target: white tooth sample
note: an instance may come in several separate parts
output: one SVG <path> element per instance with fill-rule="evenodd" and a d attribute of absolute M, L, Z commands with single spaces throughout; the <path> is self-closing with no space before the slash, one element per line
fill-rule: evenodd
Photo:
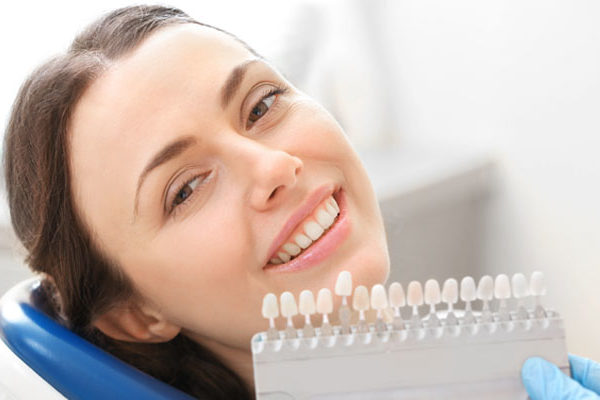
<path fill-rule="evenodd" d="M 525 275 L 521 273 L 515 273 L 512 278 L 512 289 L 513 297 L 518 299 L 525 297 L 529 295 L 529 289 Z"/>
<path fill-rule="evenodd" d="M 536 271 L 532 273 L 530 281 L 530 291 L 533 296 L 541 296 L 546 294 L 546 289 L 543 272 L 539 271 Z"/>
<path fill-rule="evenodd" d="M 388 289 L 388 298 L 390 306 L 394 309 L 393 330 L 399 330 L 406 329 L 400 313 L 400 308 L 406 306 L 406 299 L 404 291 L 402 285 L 398 282 L 393 282 Z"/>
<path fill-rule="evenodd" d="M 263 317 L 269 319 L 269 328 L 267 331 L 267 340 L 276 340 L 280 338 L 279 333 L 275 327 L 274 319 L 279 316 L 279 309 L 277 301 L 277 297 L 272 293 L 268 293 L 263 299 L 262 309 L 262 313 Z"/>
<path fill-rule="evenodd" d="M 540 297 L 546 294 L 546 288 L 544 278 L 544 274 L 540 271 L 536 271 L 532 273 L 530 280 L 530 292 L 532 296 L 534 296 L 535 301 L 535 305 L 534 314 L 536 318 L 545 318 L 547 315 L 545 309 L 541 305 Z"/>
<path fill-rule="evenodd" d="M 295 256 L 301 252 L 301 248 L 297 245 L 292 243 L 287 243 L 282 246 L 284 250 L 288 253 L 293 256 Z"/>
<path fill-rule="evenodd" d="M 441 296 L 439 284 L 436 279 L 428 279 L 425 284 L 425 290 L 424 295 L 425 299 L 425 303 L 429 305 L 430 307 L 427 323 L 429 327 L 436 327 L 440 325 L 439 319 L 436 313 L 435 306 L 441 302 Z"/>
<path fill-rule="evenodd" d="M 439 284 L 436 279 L 428 279 L 425 284 L 425 303 L 431 306 L 435 306 L 437 304 L 441 302 L 441 296 Z"/>
<path fill-rule="evenodd" d="M 356 311 L 363 312 L 369 310 L 369 293 L 367 287 L 362 285 L 358 285 L 354 290 L 353 301 L 353 307 Z M 364 319 L 364 314 L 361 313 L 362 319 Z"/>
<path fill-rule="evenodd" d="M 342 297 L 342 303 L 338 310 L 338 318 L 340 322 L 340 334 L 344 335 L 352 332 L 350 325 L 352 314 L 347 302 L 347 297 L 352 294 L 352 277 L 350 271 L 342 271 L 338 276 L 335 287 L 335 294 Z"/>
<path fill-rule="evenodd" d="M 304 227 L 304 231 L 308 237 L 314 241 L 318 239 L 324 232 L 324 229 L 317 223 L 313 221 L 308 221 L 310 222 L 305 223 L 303 229 Z"/>
<path fill-rule="evenodd" d="M 329 213 L 322 209 L 319 209 L 316 214 L 316 219 L 319 224 L 325 229 L 329 228 L 333 223 L 334 219 Z"/>
<path fill-rule="evenodd" d="M 496 276 L 494 286 L 494 297 L 498 299 L 503 299 L 503 300 L 511 298 L 511 291 L 509 277 L 505 274 L 500 274 Z"/>
<path fill-rule="evenodd" d="M 281 252 L 276 253 L 281 260 L 283 260 L 284 263 L 290 261 L 291 257 L 288 253 L 279 251 Z"/>
<path fill-rule="evenodd" d="M 419 306 L 423 304 L 423 292 L 422 287 L 420 282 L 416 281 L 411 281 L 407 288 L 407 304 L 414 307 Z"/>
<path fill-rule="evenodd" d="M 492 314 L 490 310 L 489 302 L 493 299 L 494 293 L 494 281 L 492 277 L 488 275 L 484 275 L 480 280 L 478 284 L 477 291 L 477 296 L 483 303 L 481 312 L 480 321 L 486 323 L 493 322 L 493 318 Z"/>
<path fill-rule="evenodd" d="M 477 298 L 484 301 L 489 301 L 493 299 L 494 293 L 494 282 L 492 277 L 488 275 L 484 275 L 480 280 L 477 289 Z"/>
<path fill-rule="evenodd" d="M 475 301 L 477 297 L 476 292 L 476 287 L 474 279 L 470 276 L 466 276 L 461 280 L 460 291 L 460 296 L 462 301 L 467 302 Z"/>
<path fill-rule="evenodd" d="M 377 284 L 372 287 L 371 292 L 371 308 L 377 310 L 377 318 L 375 324 L 375 328 L 377 332 L 383 332 L 387 330 L 387 325 L 383 319 L 383 314 L 384 310 L 388 308 L 388 301 L 386 292 L 385 287 L 381 284 Z"/>
<path fill-rule="evenodd" d="M 289 318 L 294 316 L 298 314 L 298 311 L 295 299 L 292 293 L 288 291 L 282 293 L 280 297 L 281 309 L 281 313 L 283 317 Z"/>
<path fill-rule="evenodd" d="M 305 316 L 308 317 L 316 312 L 315 300 L 312 291 L 308 290 L 304 290 L 300 293 L 299 300 L 299 313 Z"/>
<path fill-rule="evenodd" d="M 477 321 L 472 311 L 471 302 L 477 299 L 477 291 L 474 279 L 470 276 L 466 276 L 461 280 L 460 291 L 460 296 L 461 300 L 465 302 L 465 313 L 461 323 L 469 325 Z"/>
<path fill-rule="evenodd" d="M 518 300 L 517 301 L 516 319 L 521 320 L 525 320 L 529 318 L 529 314 L 525 307 L 524 308 L 523 299 L 529 296 L 529 289 L 527 280 L 524 274 L 520 273 L 517 273 L 512 276 L 511 284 L 513 297 Z"/>
<path fill-rule="evenodd" d="M 496 276 L 494 284 L 494 297 L 499 299 L 498 313 L 498 321 L 508 321 L 511 319 L 510 314 L 508 310 L 507 303 L 507 299 L 510 299 L 511 295 L 511 290 L 509 277 L 505 274 L 500 274 Z"/>
<path fill-rule="evenodd" d="M 333 306 L 332 295 L 330 290 L 326 288 L 322 288 L 318 293 L 317 300 L 317 312 L 321 314 L 329 314 L 333 312 Z"/>
<path fill-rule="evenodd" d="M 270 259 L 270 261 L 272 264 L 280 264 L 284 262 L 278 258 L 274 258 Z"/>
<path fill-rule="evenodd" d="M 452 310 L 453 306 L 458 300 L 458 283 L 455 279 L 451 278 L 445 281 L 443 285 L 442 292 L 442 300 L 449 305 L 447 309 Z"/>
<path fill-rule="evenodd" d="M 340 209 L 338 204 L 337 203 L 337 202 L 333 196 L 332 195 L 329 199 L 330 204 L 334 207 L 334 208 L 339 214 Z"/>
<path fill-rule="evenodd" d="M 316 311 L 314 295 L 310 290 L 304 290 L 300 293 L 299 300 L 299 308 L 300 314 L 304 315 L 305 319 L 303 330 L 302 330 L 304 338 L 315 337 L 315 331 L 312 325 L 310 317 Z"/>
<path fill-rule="evenodd" d="M 318 293 L 317 300 L 317 312 L 322 315 L 321 335 L 328 336 L 333 333 L 332 329 L 329 323 L 328 314 L 333 311 L 333 306 L 332 295 L 330 290 L 326 288 L 322 288 Z"/>
<path fill-rule="evenodd" d="M 338 211 L 334 208 L 330 202 L 327 202 L 325 206 L 326 209 L 329 214 L 335 217 L 336 216 L 338 215 Z"/>
<path fill-rule="evenodd" d="M 407 304 L 412 307 L 412 314 L 410 322 L 410 328 L 421 328 L 422 324 L 419 314 L 418 307 L 423 304 L 423 292 L 421 283 L 417 281 L 411 281 L 407 288 Z"/>
<path fill-rule="evenodd" d="M 282 316 L 287 318 L 287 326 L 285 330 L 285 336 L 289 339 L 297 337 L 293 324 L 292 317 L 298 314 L 296 302 L 294 297 L 292 293 L 288 291 L 282 293 L 280 297 L 281 313 Z"/>
<path fill-rule="evenodd" d="M 512 292 L 514 298 L 519 299 L 529 296 L 529 290 L 526 278 L 524 274 L 520 273 L 515 273 L 512 278 Z"/>
<path fill-rule="evenodd" d="M 445 322 L 447 326 L 450 326 L 458 324 L 458 320 L 455 314 L 453 309 L 454 305 L 458 300 L 458 283 L 454 278 L 449 278 L 444 282 L 441 295 L 442 299 L 447 305 L 447 312 Z"/>
<path fill-rule="evenodd" d="M 268 293 L 263 299 L 262 310 L 262 314 L 264 318 L 273 319 L 279 316 L 279 309 L 276 295 L 272 293 Z"/>
<path fill-rule="evenodd" d="M 311 245 L 313 241 L 310 238 L 303 234 L 298 234 L 294 236 L 294 240 L 298 246 L 302 248 L 303 249 L 305 249 Z"/>
<path fill-rule="evenodd" d="M 377 284 L 372 287 L 371 292 L 371 308 L 378 310 L 378 315 L 380 312 L 388 307 L 388 301 L 385 288 L 382 284 Z"/>
<path fill-rule="evenodd" d="M 335 294 L 339 296 L 348 296 L 352 295 L 352 274 L 348 271 L 342 271 L 338 276 L 335 286 Z"/>
<path fill-rule="evenodd" d="M 388 292 L 390 305 L 396 310 L 401 307 L 404 307 L 406 304 L 405 294 L 402 285 L 398 282 L 393 282 L 389 287 Z"/>

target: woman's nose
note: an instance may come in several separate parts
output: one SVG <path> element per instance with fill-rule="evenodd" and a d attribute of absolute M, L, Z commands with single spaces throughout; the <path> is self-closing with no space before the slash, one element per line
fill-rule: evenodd
<path fill-rule="evenodd" d="M 252 141 L 244 146 L 244 155 L 241 157 L 243 162 L 243 169 L 249 178 L 248 186 L 250 191 L 249 196 L 250 205 L 257 210 L 262 211 L 267 209 L 280 202 L 280 198 L 285 197 L 286 192 L 296 185 L 299 174 L 303 167 L 303 163 L 301 159 L 283 150 Z"/>

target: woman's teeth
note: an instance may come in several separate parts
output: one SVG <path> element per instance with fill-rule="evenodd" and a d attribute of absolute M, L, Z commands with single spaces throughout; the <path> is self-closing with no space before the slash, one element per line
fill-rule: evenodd
<path fill-rule="evenodd" d="M 289 261 L 297 256 L 323 235 L 328 228 L 335 222 L 340 210 L 338 205 L 332 195 L 316 208 L 316 211 L 303 222 L 299 231 L 294 232 L 285 244 L 276 252 L 277 256 L 270 259 L 270 264 L 281 264 Z"/>

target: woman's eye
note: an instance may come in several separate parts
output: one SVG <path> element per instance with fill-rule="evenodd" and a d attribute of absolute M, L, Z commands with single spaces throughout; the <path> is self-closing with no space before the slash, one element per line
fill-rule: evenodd
<path fill-rule="evenodd" d="M 191 196 L 198 185 L 200 181 L 200 176 L 197 176 L 190 181 L 185 184 L 178 192 L 173 200 L 172 205 L 173 208 L 176 207 L 184 202 Z"/>
<path fill-rule="evenodd" d="M 253 123 L 260 119 L 269 109 L 275 100 L 276 94 L 270 94 L 269 96 L 264 98 L 256 105 L 254 107 L 251 111 L 248 119 L 250 123 Z"/>
<path fill-rule="evenodd" d="M 270 111 L 273 106 L 277 107 L 276 101 L 278 101 L 278 95 L 285 93 L 288 89 L 282 86 L 283 87 L 274 86 L 263 95 L 260 101 L 257 102 L 251 110 L 248 116 L 246 127 L 248 129 L 257 121 Z"/>

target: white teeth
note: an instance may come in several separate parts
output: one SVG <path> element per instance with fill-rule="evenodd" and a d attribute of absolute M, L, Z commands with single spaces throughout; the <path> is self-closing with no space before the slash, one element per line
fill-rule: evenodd
<path fill-rule="evenodd" d="M 340 209 L 335 199 L 334 199 L 332 195 L 329 199 L 329 201 L 332 206 L 339 214 Z"/>
<path fill-rule="evenodd" d="M 275 318 L 279 316 L 279 311 L 277 302 L 277 298 L 274 293 L 269 293 L 263 298 L 262 314 L 264 318 Z"/>
<path fill-rule="evenodd" d="M 511 293 L 510 282 L 508 276 L 504 274 L 499 274 L 501 275 L 496 276 L 494 287 L 494 296 L 498 299 L 510 299 Z"/>
<path fill-rule="evenodd" d="M 440 288 L 437 280 L 433 279 L 428 279 L 425 284 L 425 303 L 429 305 L 434 305 L 440 303 L 441 299 Z"/>
<path fill-rule="evenodd" d="M 333 207 L 329 201 L 327 203 L 326 201 L 325 207 L 326 211 L 331 215 L 336 216 L 338 215 L 338 213 L 334 207 Z"/>
<path fill-rule="evenodd" d="M 292 258 L 296 256 L 318 239 L 324 234 L 325 230 L 332 226 L 338 213 L 334 206 L 335 200 L 331 197 L 323 203 L 324 207 L 320 207 L 313 217 L 316 221 L 312 219 L 304 223 L 303 228 L 304 234 L 300 233 L 295 235 L 292 239 L 294 241 L 285 243 L 278 251 L 277 256 L 281 259 L 279 260 L 275 257 L 269 261 L 273 264 L 279 264 L 288 262 Z"/>
<path fill-rule="evenodd" d="M 301 248 L 297 245 L 292 243 L 287 243 L 282 246 L 284 250 L 292 256 L 295 256 L 301 252 Z"/>
<path fill-rule="evenodd" d="M 311 245 L 313 241 L 305 235 L 303 234 L 298 234 L 294 237 L 294 241 L 303 249 L 305 249 Z"/>
<path fill-rule="evenodd" d="M 458 298 L 458 284 L 456 280 L 451 278 L 445 281 L 443 285 L 442 294 L 442 298 L 444 302 L 453 304 L 457 302 Z"/>
<path fill-rule="evenodd" d="M 310 315 L 315 313 L 315 302 L 313 293 L 309 290 L 304 290 L 300 293 L 299 302 L 299 308 L 300 314 L 305 315 Z"/>
<path fill-rule="evenodd" d="M 460 291 L 460 296 L 462 301 L 468 302 L 476 300 L 477 296 L 475 283 L 474 279 L 470 276 L 466 276 L 461 280 Z"/>
<path fill-rule="evenodd" d="M 369 293 L 367 287 L 362 285 L 360 285 L 355 288 L 353 298 L 353 308 L 358 311 L 367 311 L 369 308 Z"/>
<path fill-rule="evenodd" d="M 480 280 L 477 289 L 477 297 L 481 300 L 489 301 L 493 299 L 494 291 L 494 282 L 492 277 L 488 275 L 484 275 Z"/>
<path fill-rule="evenodd" d="M 372 287 L 371 292 L 371 307 L 376 310 L 383 310 L 388 307 L 388 303 L 385 288 L 382 284 L 377 284 Z"/>
<path fill-rule="evenodd" d="M 527 283 L 526 277 L 521 273 L 515 273 L 512 278 L 512 285 L 513 297 L 518 299 L 523 298 L 529 295 L 529 289 Z"/>
<path fill-rule="evenodd" d="M 292 293 L 288 291 L 281 293 L 280 299 L 281 307 L 281 312 L 282 316 L 287 318 L 298 314 L 297 306 L 294 297 Z"/>
<path fill-rule="evenodd" d="M 333 312 L 333 307 L 332 294 L 330 290 L 326 288 L 322 288 L 318 293 L 317 300 L 317 312 L 321 314 L 329 314 Z"/>
<path fill-rule="evenodd" d="M 422 287 L 420 282 L 416 281 L 411 281 L 407 288 L 407 304 L 410 306 L 418 306 L 423 304 L 423 292 Z"/>
<path fill-rule="evenodd" d="M 318 223 L 325 229 L 329 228 L 333 223 L 334 221 L 334 217 L 324 210 L 323 209 L 319 209 L 316 214 L 316 218 Z"/>
<path fill-rule="evenodd" d="M 335 286 L 335 294 L 339 296 L 352 296 L 352 277 L 350 271 L 342 271 L 338 276 Z"/>
<path fill-rule="evenodd" d="M 308 237 L 312 239 L 314 241 L 318 239 L 324 232 L 324 229 L 320 225 L 313 221 L 310 221 L 304 224 L 304 231 Z"/>
<path fill-rule="evenodd" d="M 284 261 L 282 262 L 286 262 L 290 261 L 291 257 L 290 255 L 285 252 L 278 252 L 277 254 L 280 259 Z"/>
<path fill-rule="evenodd" d="M 402 285 L 398 282 L 393 282 L 390 286 L 388 290 L 389 298 L 389 302 L 392 307 L 402 307 L 406 305 L 405 294 Z"/>

